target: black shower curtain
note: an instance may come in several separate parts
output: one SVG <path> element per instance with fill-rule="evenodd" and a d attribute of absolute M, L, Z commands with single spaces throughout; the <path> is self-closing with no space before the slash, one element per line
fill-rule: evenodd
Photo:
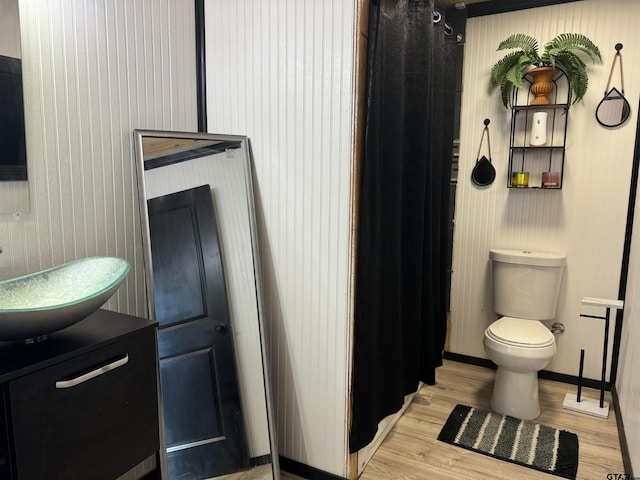
<path fill-rule="evenodd" d="M 370 7 L 366 129 L 360 188 L 357 257 L 350 449 L 353 453 L 371 442 L 376 433 L 378 422 L 401 407 L 405 395 L 416 391 L 419 381 L 435 384 L 435 367 L 442 365 L 442 352 L 446 331 L 446 310 L 449 191 L 453 136 L 456 43 L 453 37 L 445 35 L 442 21 L 434 25 L 434 0 L 372 0 Z"/>

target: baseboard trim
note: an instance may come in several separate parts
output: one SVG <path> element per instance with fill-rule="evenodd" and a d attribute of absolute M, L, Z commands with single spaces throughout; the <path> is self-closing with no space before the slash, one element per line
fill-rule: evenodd
<path fill-rule="evenodd" d="M 464 363 L 489 368 L 495 370 L 497 367 L 491 360 L 482 358 L 448 352 L 444 352 L 443 358 L 461 363 Z M 551 380 L 574 385 L 578 385 L 578 377 L 544 370 L 539 372 L 539 378 Z M 582 386 L 595 389 L 600 389 L 602 381 L 593 379 L 582 378 Z M 610 382 L 605 382 L 605 390 L 610 391 L 611 387 Z"/>
<path fill-rule="evenodd" d="M 260 466 L 271 463 L 272 459 L 271 458 L 271 454 L 261 455 L 263 456 L 251 457 L 250 460 L 250 465 L 253 467 Z"/>
<path fill-rule="evenodd" d="M 469 364 L 483 367 L 495 370 L 497 367 L 491 360 L 482 358 L 449 352 L 444 352 L 443 357 L 445 359 L 455 361 L 461 363 Z"/>
<path fill-rule="evenodd" d="M 346 478 L 335 475 L 305 464 L 279 455 L 280 469 L 292 474 L 296 475 L 309 480 L 347 480 Z"/>
<path fill-rule="evenodd" d="M 636 478 L 633 471 L 628 444 L 627 442 L 623 419 L 620 411 L 619 398 L 615 385 L 611 388 L 612 402 L 615 413 L 622 458 L 625 472 L 629 478 Z"/>

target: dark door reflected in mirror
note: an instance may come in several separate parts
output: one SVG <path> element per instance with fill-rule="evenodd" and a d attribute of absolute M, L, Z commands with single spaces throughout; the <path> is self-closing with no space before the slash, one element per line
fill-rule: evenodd
<path fill-rule="evenodd" d="M 27 162 L 23 87 L 22 74 L 22 55 L 19 12 L 18 0 L 0 0 L 0 214 L 7 213 L 21 213 L 29 210 L 29 202 L 27 182 Z"/>
<path fill-rule="evenodd" d="M 159 323 L 158 346 L 160 361 L 163 420 L 163 479 L 279 479 L 262 317 L 262 303 L 248 141 L 246 137 L 174 132 L 135 131 L 139 198 L 142 222 L 149 315 Z"/>

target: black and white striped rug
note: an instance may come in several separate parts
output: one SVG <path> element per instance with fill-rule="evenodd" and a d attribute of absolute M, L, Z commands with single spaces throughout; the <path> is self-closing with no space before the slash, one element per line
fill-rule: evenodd
<path fill-rule="evenodd" d="M 569 479 L 575 479 L 578 465 L 578 439 L 576 434 L 508 416 L 476 409 L 462 405 L 456 405 L 438 436 L 438 440 L 500 459 Z"/>

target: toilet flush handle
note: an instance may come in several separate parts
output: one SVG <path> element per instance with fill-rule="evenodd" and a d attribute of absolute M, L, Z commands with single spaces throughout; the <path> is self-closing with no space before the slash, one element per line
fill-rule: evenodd
<path fill-rule="evenodd" d="M 565 328 L 564 324 L 557 322 L 556 322 L 552 324 L 551 328 L 551 332 L 555 335 L 563 334 L 565 332 Z"/>

